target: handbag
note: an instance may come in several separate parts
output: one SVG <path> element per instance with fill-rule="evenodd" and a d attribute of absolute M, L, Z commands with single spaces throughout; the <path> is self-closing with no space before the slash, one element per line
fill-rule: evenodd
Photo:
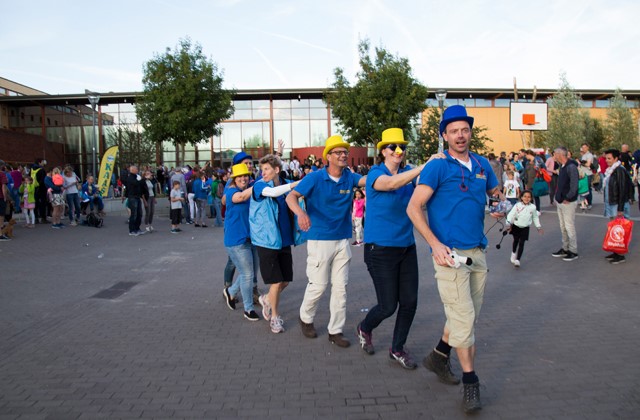
<path fill-rule="evenodd" d="M 540 168 L 539 170 L 538 168 L 538 174 L 543 178 L 546 183 L 551 182 L 551 175 L 544 169 Z"/>
<path fill-rule="evenodd" d="M 536 177 L 534 181 L 532 189 L 532 193 L 534 197 L 539 197 L 547 195 L 549 195 L 549 186 L 547 182 L 542 178 L 540 177 Z"/>
<path fill-rule="evenodd" d="M 623 217 L 618 217 L 608 223 L 607 230 L 603 242 L 602 250 L 618 254 L 624 254 L 628 253 L 628 248 L 632 235 L 633 221 L 630 220 Z"/>
<path fill-rule="evenodd" d="M 578 184 L 578 194 L 581 195 L 587 194 L 589 190 L 588 178 L 589 177 L 585 176 L 583 178 L 579 179 Z"/>

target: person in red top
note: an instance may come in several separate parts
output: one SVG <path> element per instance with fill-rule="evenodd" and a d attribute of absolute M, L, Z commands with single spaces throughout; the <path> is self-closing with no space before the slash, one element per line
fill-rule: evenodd
<path fill-rule="evenodd" d="M 599 169 L 598 174 L 600 182 L 597 185 L 596 191 L 601 193 L 603 186 L 603 181 L 605 176 L 605 172 L 608 167 L 608 166 L 604 152 L 602 153 L 601 153 L 598 159 Z"/>

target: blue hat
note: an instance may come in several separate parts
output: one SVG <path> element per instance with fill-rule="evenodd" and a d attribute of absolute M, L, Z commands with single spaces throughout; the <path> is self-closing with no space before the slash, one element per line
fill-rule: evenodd
<path fill-rule="evenodd" d="M 242 151 L 241 151 L 233 157 L 233 164 L 235 165 L 240 163 L 247 158 L 252 159 L 252 156 L 248 155 L 246 152 Z"/>
<path fill-rule="evenodd" d="M 458 121 L 465 121 L 469 123 L 470 129 L 474 128 L 473 127 L 474 118 L 467 115 L 466 108 L 461 105 L 454 105 L 445 109 L 442 120 L 439 127 L 440 133 L 441 135 L 445 130 L 447 125 L 453 122 Z"/>

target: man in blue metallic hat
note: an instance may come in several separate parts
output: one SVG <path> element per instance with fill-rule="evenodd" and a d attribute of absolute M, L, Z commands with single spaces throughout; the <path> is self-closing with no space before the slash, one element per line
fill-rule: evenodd
<path fill-rule="evenodd" d="M 428 243 L 431 250 L 439 293 L 444 306 L 446 321 L 443 334 L 437 346 L 423 361 L 426 368 L 436 373 L 441 382 L 456 385 L 461 381 L 451 371 L 449 354 L 455 348 L 463 373 L 464 394 L 462 404 L 463 410 L 468 413 L 481 409 L 478 377 L 474 371 L 475 346 L 474 325 L 478 317 L 483 300 L 484 290 L 488 271 L 484 251 L 487 241 L 484 231 L 485 205 L 488 195 L 499 194 L 498 182 L 488 160 L 469 151 L 474 119 L 468 115 L 464 106 L 456 105 L 445 109 L 439 131 L 449 146 L 444 159 L 433 160 L 420 174 L 419 181 L 406 210 L 415 227 Z M 429 223 L 422 209 L 426 204 Z M 460 264 L 461 259 L 467 263 Z"/>

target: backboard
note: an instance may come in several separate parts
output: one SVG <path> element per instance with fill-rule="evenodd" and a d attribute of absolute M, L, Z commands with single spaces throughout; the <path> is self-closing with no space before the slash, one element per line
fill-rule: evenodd
<path fill-rule="evenodd" d="M 544 102 L 510 102 L 510 130 L 514 131 L 523 130 L 530 130 L 543 131 L 547 130 L 547 119 L 548 105 Z"/>

